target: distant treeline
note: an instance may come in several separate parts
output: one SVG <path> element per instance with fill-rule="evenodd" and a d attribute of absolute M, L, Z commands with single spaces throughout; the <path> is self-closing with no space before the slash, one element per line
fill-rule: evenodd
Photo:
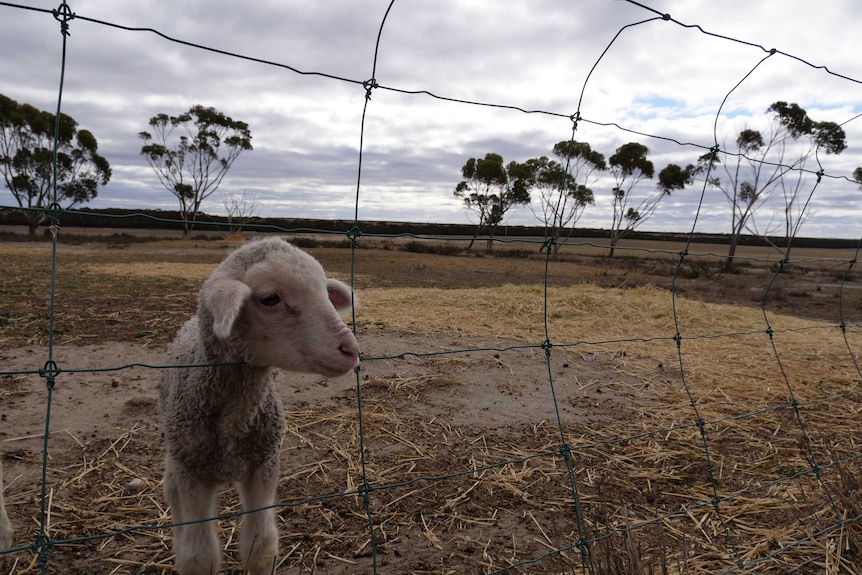
<path fill-rule="evenodd" d="M 63 211 L 58 215 L 60 225 L 66 227 L 87 228 L 175 230 L 181 233 L 183 226 L 179 212 L 170 210 L 108 208 L 104 209 L 83 208 Z M 476 227 L 471 224 L 449 224 L 362 220 L 357 225 L 362 234 L 388 236 L 409 234 L 434 237 L 461 236 L 472 237 Z M 255 217 L 242 225 L 242 230 L 265 232 L 284 230 L 292 232 L 347 232 L 354 228 L 353 220 L 329 220 L 298 218 L 267 218 Z M 851 249 L 859 246 L 859 239 L 809 238 L 800 237 L 793 240 L 793 245 L 797 247 Z M 200 232 L 218 232 L 227 233 L 237 224 L 229 221 L 227 217 L 200 213 L 195 227 Z M 507 237 L 545 237 L 545 229 L 541 226 L 522 226 L 511 225 L 499 227 L 496 237 L 503 239 Z M 688 238 L 688 233 L 632 231 L 626 239 L 641 240 L 685 242 Z M 0 209 L 0 225 L 27 225 L 27 220 L 19 211 L 12 209 Z M 727 244 L 730 238 L 725 234 L 696 233 L 692 240 L 699 243 Z M 593 228 L 578 228 L 573 236 L 580 238 L 608 239 L 609 230 Z M 769 244 L 763 237 L 744 235 L 739 238 L 740 245 L 765 246 Z M 769 238 L 774 245 L 783 246 L 785 238 Z"/>

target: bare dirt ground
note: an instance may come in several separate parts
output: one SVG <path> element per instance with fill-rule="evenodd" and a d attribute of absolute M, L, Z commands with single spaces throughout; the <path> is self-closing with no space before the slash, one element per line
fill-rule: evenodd
<path fill-rule="evenodd" d="M 817 431 L 809 451 L 821 461 L 850 460 L 850 468 L 825 468 L 822 478 L 811 475 L 799 431 L 779 379 L 734 387 L 736 381 L 697 391 L 710 433 L 713 460 L 707 459 L 678 370 L 663 353 L 645 354 L 629 343 L 553 349 L 548 360 L 540 338 L 519 329 L 519 313 L 534 313 L 542 292 L 532 291 L 536 301 L 503 301 L 479 322 L 463 308 L 464 325 L 433 321 L 464 302 L 450 302 L 445 295 L 508 285 L 542 286 L 546 266 L 542 258 L 448 257 L 379 249 L 357 251 L 310 249 L 336 277 L 353 278 L 361 298 L 367 294 L 356 328 L 364 359 L 358 374 L 330 380 L 308 375 L 282 375 L 286 425 L 279 490 L 281 551 L 278 573 L 660 573 L 721 572 L 742 564 L 737 573 L 822 573 L 825 561 L 833 561 L 834 573 L 857 573 L 856 525 L 813 538 L 813 526 L 834 524 L 823 496 L 825 483 L 850 514 L 861 510 L 855 445 L 860 444 L 858 378 L 846 357 L 821 370 L 817 390 L 806 382 L 797 399 L 812 402 L 805 421 Z M 170 514 L 161 495 L 162 447 L 156 389 L 163 346 L 193 310 L 197 286 L 223 256 L 228 245 L 213 242 L 186 246 L 155 244 L 61 246 L 53 326 L 48 321 L 49 255 L 45 245 L 0 245 L 6 269 L 2 282 L 0 448 L 3 452 L 7 503 L 21 550 L 6 557 L 6 573 L 40 573 L 40 557 L 32 547 L 44 525 L 50 544 L 43 555 L 48 573 L 171 573 Z M 639 314 L 656 315 L 637 289 L 648 285 L 647 298 L 673 286 L 681 296 L 710 305 L 733 304 L 726 317 L 786 314 L 815 322 L 857 322 L 860 304 L 858 285 L 839 256 L 810 264 L 792 264 L 776 278 L 772 264 L 745 267 L 739 274 L 721 274 L 713 264 L 697 263 L 675 279 L 673 257 L 641 261 L 624 257 L 612 265 L 573 252 L 568 260 L 549 263 L 548 287 L 572 291 L 585 282 L 623 295 L 631 312 L 617 311 L 616 324 L 639 322 Z M 239 516 L 219 520 L 227 573 L 241 573 L 235 548 Z M 821 348 L 803 342 L 795 358 L 806 365 L 825 357 Z M 239 511 L 234 493 L 226 489 L 219 503 L 227 515 Z M 713 514 L 711 484 L 720 486 L 725 516 Z M 791 551 L 770 555 L 789 541 L 805 541 Z M 41 481 L 44 446 L 48 452 L 43 500 Z M 49 352 L 59 371 L 51 384 Z M 841 436 L 832 437 L 829 425 L 841 426 Z M 842 393 L 840 401 L 814 402 Z M 719 319 L 719 306 L 705 310 Z M 578 543 L 590 540 L 585 556 Z"/>
<path fill-rule="evenodd" d="M 509 445 L 516 430 L 546 427 L 542 441 L 553 441 L 554 404 L 548 398 L 546 361 L 540 350 L 486 351 L 459 353 L 456 357 L 416 358 L 409 351 L 441 351 L 500 346 L 500 341 L 385 333 L 360 336 L 365 355 L 409 355 L 370 362 L 360 372 L 365 425 L 366 474 L 379 485 L 436 476 L 494 462 L 503 452 L 528 454 L 531 445 Z M 170 523 L 160 492 L 162 453 L 157 394 L 158 370 L 141 367 L 93 373 L 74 373 L 94 366 L 119 367 L 130 361 L 160 366 L 160 352 L 131 343 L 58 347 L 54 358 L 64 369 L 52 391 L 48 473 L 50 536 L 56 539 L 101 536 L 114 529 Z M 279 500 L 286 503 L 322 496 L 333 498 L 281 510 L 283 566 L 278 573 L 372 573 L 373 567 L 361 497 L 339 497 L 363 481 L 358 458 L 357 395 L 354 376 L 332 380 L 293 374 L 282 376 L 287 422 Z M 516 469 L 484 494 L 470 489 L 488 470 L 444 481 L 425 480 L 371 496 L 376 511 L 391 524 L 377 534 L 378 572 L 479 572 L 506 564 L 489 546 L 512 548 L 511 537 L 523 539 L 508 553 L 538 556 L 561 541 L 532 542 L 522 533 L 541 529 L 527 514 L 493 516 L 500 505 L 484 507 L 483 498 L 527 498 L 534 515 L 547 514 L 546 507 L 566 507 L 565 483 L 540 487 L 520 495 Z M 43 377 L 17 376 L 6 381 L 2 414 L 8 504 L 18 540 L 24 545 L 38 535 L 39 485 L 47 393 Z M 124 536 L 59 546 L 48 552 L 48 573 L 160 573 L 170 564 L 168 529 L 157 533 L 152 528 Z M 565 424 L 598 423 L 614 414 L 611 406 L 627 404 L 632 393 L 617 385 L 591 386 L 584 382 L 620 379 L 598 363 L 559 364 L 556 394 Z M 14 348 L 0 353 L 4 368 L 28 370 L 43 348 Z M 38 572 L 30 553 L 15 555 L 16 573 Z M 237 519 L 222 520 L 222 539 L 236 538 Z M 454 512 L 455 526 L 445 524 L 438 505 L 445 502 Z M 227 511 L 238 511 L 230 491 L 221 499 Z M 546 488 L 557 492 L 558 502 L 544 501 Z M 479 450 L 464 449 L 461 442 L 483 444 Z"/>

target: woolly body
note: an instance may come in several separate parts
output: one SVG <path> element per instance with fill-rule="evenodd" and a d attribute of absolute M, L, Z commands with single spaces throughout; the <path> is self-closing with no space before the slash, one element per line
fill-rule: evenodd
<path fill-rule="evenodd" d="M 236 482 L 244 511 L 273 505 L 279 467 L 279 447 L 283 432 L 283 407 L 276 388 L 273 368 L 335 376 L 350 372 L 359 362 L 356 339 L 337 314 L 351 310 L 352 296 L 350 289 L 339 281 L 326 278 L 322 267 L 314 258 L 281 239 L 272 237 L 248 243 L 228 256 L 201 287 L 197 315 L 186 323 L 167 350 L 167 362 L 178 367 L 164 370 L 160 390 L 166 442 L 165 496 L 172 508 L 174 523 L 191 522 L 215 516 L 216 490 L 222 484 Z M 220 553 L 214 524 L 208 522 L 175 526 L 173 543 L 180 575 L 209 575 L 219 570 Z M 240 553 L 250 575 L 271 573 L 277 552 L 277 526 L 272 508 L 245 515 L 240 540 Z"/>

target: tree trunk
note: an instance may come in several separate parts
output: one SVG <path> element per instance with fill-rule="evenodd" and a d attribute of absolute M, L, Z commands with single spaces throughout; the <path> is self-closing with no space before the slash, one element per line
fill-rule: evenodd
<path fill-rule="evenodd" d="M 183 209 L 181 212 L 181 216 L 183 220 L 183 231 L 182 238 L 185 240 L 190 240 L 193 228 L 196 212 L 193 213 L 190 209 Z"/>
<path fill-rule="evenodd" d="M 493 253 L 494 245 L 494 235 L 496 231 L 496 225 L 494 226 L 490 226 L 488 231 L 489 235 L 486 245 L 486 253 L 491 254 Z"/>
<path fill-rule="evenodd" d="M 614 257 L 615 249 L 619 239 L 618 235 L 615 235 L 610 238 L 610 246 L 608 258 L 612 258 Z"/>
<path fill-rule="evenodd" d="M 44 216 L 42 212 L 32 211 L 22 211 L 28 223 L 28 235 L 31 239 L 36 238 L 38 227 L 45 222 Z"/>
<path fill-rule="evenodd" d="M 730 239 L 730 243 L 726 260 L 724 268 L 725 273 L 731 273 L 733 269 L 734 265 L 734 258 L 738 242 L 738 233 L 733 233 Z"/>
<path fill-rule="evenodd" d="M 477 227 L 475 232 L 469 244 L 468 243 L 467 251 L 470 251 L 471 249 L 481 232 L 484 227 L 484 224 L 480 222 Z"/>

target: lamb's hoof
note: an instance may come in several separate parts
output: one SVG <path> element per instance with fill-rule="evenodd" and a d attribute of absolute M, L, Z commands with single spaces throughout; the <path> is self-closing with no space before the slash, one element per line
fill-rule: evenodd
<path fill-rule="evenodd" d="M 248 575 L 274 575 L 277 562 L 275 555 L 268 556 L 258 555 L 257 557 L 250 560 L 246 566 Z"/>

